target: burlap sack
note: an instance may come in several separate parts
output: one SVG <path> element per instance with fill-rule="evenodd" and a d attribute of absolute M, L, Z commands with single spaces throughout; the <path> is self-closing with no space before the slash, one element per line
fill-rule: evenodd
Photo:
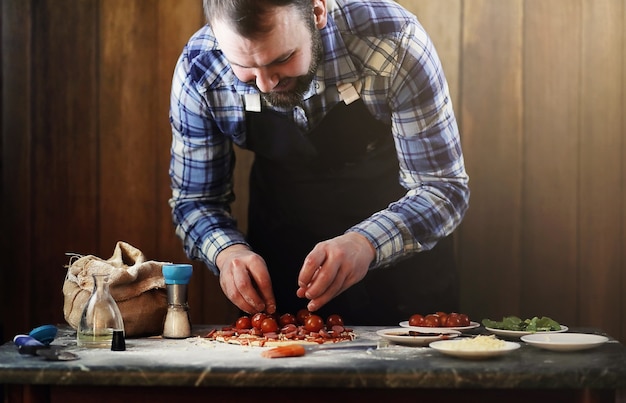
<path fill-rule="evenodd" d="M 141 251 L 127 243 L 121 241 L 116 244 L 113 256 L 107 260 L 102 259 L 92 255 L 83 256 L 70 262 L 63 287 L 64 301 L 64 317 L 69 325 L 77 330 L 83 309 L 93 290 L 93 274 L 109 274 L 110 293 L 117 303 L 123 318 L 126 337 L 157 335 L 162 333 L 164 320 L 167 310 L 167 295 L 162 270 L 163 262 L 147 261 Z"/>

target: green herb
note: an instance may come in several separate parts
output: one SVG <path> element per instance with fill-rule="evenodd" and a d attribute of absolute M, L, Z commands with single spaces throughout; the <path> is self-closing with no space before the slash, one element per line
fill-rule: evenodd
<path fill-rule="evenodd" d="M 482 322 L 483 326 L 495 329 L 518 331 L 536 332 L 547 331 L 556 331 L 562 329 L 559 323 L 550 318 L 545 316 L 540 318 L 535 316 L 531 319 L 522 320 L 516 316 L 503 317 L 503 320 L 498 322 L 490 319 L 484 319 Z"/>

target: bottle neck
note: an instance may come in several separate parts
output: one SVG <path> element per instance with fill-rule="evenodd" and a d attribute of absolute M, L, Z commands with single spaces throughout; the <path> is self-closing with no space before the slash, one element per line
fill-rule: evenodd
<path fill-rule="evenodd" d="M 92 276 L 94 284 L 93 287 L 93 294 L 103 295 L 108 293 L 109 289 L 109 274 L 94 274 Z"/>

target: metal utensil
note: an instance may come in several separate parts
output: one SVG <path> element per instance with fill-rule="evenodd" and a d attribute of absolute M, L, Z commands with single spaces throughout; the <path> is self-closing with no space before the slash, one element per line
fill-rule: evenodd
<path fill-rule="evenodd" d="M 76 360 L 80 358 L 77 354 L 68 351 L 63 349 L 51 348 L 47 349 L 40 349 L 36 351 L 36 354 L 45 358 L 52 361 L 67 361 Z"/>

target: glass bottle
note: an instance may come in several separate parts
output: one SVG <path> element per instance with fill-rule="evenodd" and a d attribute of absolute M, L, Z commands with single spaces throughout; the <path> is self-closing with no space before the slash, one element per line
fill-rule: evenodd
<path fill-rule="evenodd" d="M 98 348 L 111 348 L 113 336 L 114 332 L 124 332 L 123 318 L 117 304 L 111 295 L 109 289 L 109 274 L 92 274 L 94 284 L 92 294 L 83 309 L 77 332 L 77 344 L 79 347 Z"/>
<path fill-rule="evenodd" d="M 187 286 L 193 270 L 191 264 L 171 264 L 162 266 L 162 270 L 167 290 L 168 308 L 164 322 L 164 326 L 162 336 L 165 338 L 176 338 L 180 339 L 189 337 L 191 334 L 191 324 L 188 312 L 187 295 Z"/>

